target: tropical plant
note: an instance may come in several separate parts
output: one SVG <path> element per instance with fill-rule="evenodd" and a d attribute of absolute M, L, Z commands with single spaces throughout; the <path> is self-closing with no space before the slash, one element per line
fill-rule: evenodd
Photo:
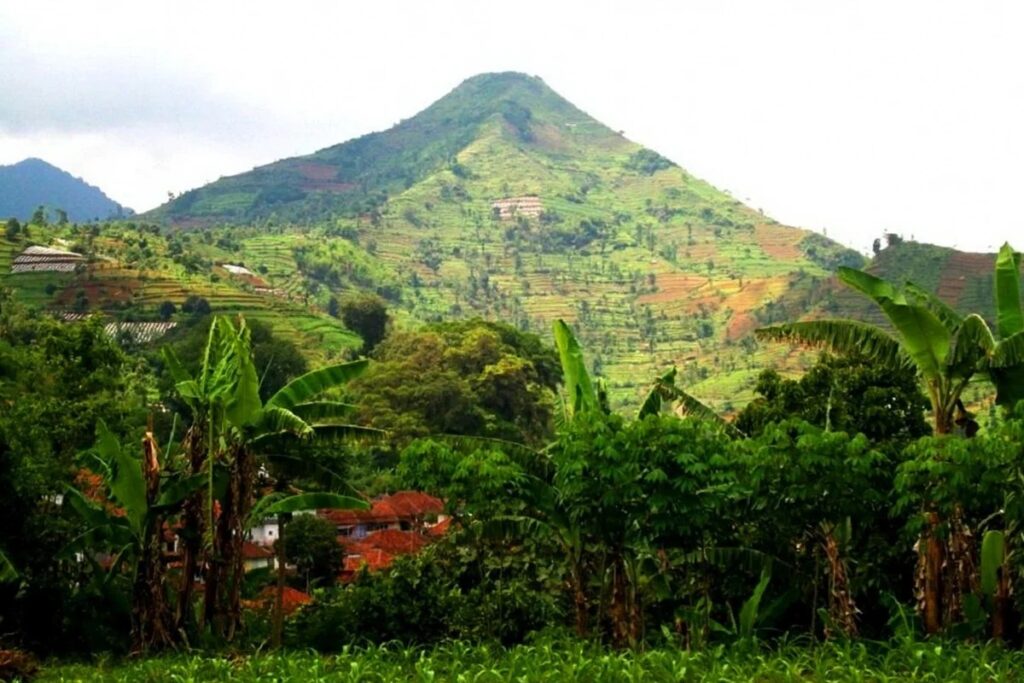
<path fill-rule="evenodd" d="M 642 420 L 645 416 L 660 414 L 665 407 L 672 406 L 677 414 L 681 416 L 689 416 L 708 421 L 734 437 L 742 437 L 743 433 L 732 424 L 723 418 L 711 408 L 676 385 L 677 367 L 672 368 L 656 379 L 638 411 L 637 418 Z"/>
<path fill-rule="evenodd" d="M 195 496 L 187 505 L 185 517 L 184 587 L 180 594 L 177 618 L 179 629 L 187 626 L 191 619 L 192 581 L 204 555 L 204 622 L 230 641 L 240 623 L 243 565 L 241 552 L 245 520 L 249 517 L 253 499 L 257 455 L 273 453 L 283 440 L 333 437 L 381 432 L 344 422 L 354 406 L 324 396 L 365 371 L 367 360 L 337 364 L 306 373 L 282 387 L 264 403 L 260 398 L 257 372 L 252 355 L 249 333 L 243 319 L 237 328 L 225 317 L 214 318 L 200 368 L 195 376 L 188 373 L 169 348 L 165 353 L 166 364 L 175 379 L 177 392 L 192 412 L 192 422 L 183 442 L 190 475 L 205 474 L 207 481 L 206 493 Z M 215 484 L 221 471 L 227 482 L 220 492 Z"/>
<path fill-rule="evenodd" d="M 66 501 L 86 521 L 86 529 L 68 548 L 98 567 L 94 555 L 102 550 L 109 552 L 111 559 L 105 572 L 97 572 L 104 590 L 122 574 L 122 567 L 127 567 L 131 598 L 132 645 L 134 651 L 140 652 L 173 646 L 177 641 L 165 593 L 162 536 L 165 521 L 176 512 L 187 498 L 204 485 L 203 476 L 166 475 L 160 463 L 158 447 L 152 432 L 147 432 L 143 441 L 143 457 L 137 457 L 124 448 L 103 421 L 97 424 L 97 441 L 92 449 L 83 454 L 83 459 L 90 469 L 100 475 L 109 492 L 110 502 L 106 506 L 96 503 L 75 487 L 68 487 Z"/>
<path fill-rule="evenodd" d="M 967 421 L 960 395 L 975 376 L 987 375 L 996 387 L 998 405 L 1011 406 L 1024 397 L 1024 320 L 1020 296 L 1019 255 L 1006 243 L 996 257 L 995 284 L 998 342 L 983 318 L 977 314 L 962 316 L 935 296 L 910 283 L 903 292 L 889 283 L 860 270 L 844 267 L 838 268 L 838 277 L 845 284 L 871 298 L 885 314 L 896 334 L 867 323 L 841 319 L 807 321 L 783 324 L 757 330 L 758 337 L 765 340 L 786 341 L 828 348 L 838 353 L 856 353 L 888 364 L 914 367 L 921 378 L 931 405 L 934 429 L 937 434 L 950 433 Z"/>
<path fill-rule="evenodd" d="M 566 422 L 570 421 L 580 414 L 591 411 L 600 410 L 608 413 L 607 398 L 603 391 L 592 382 L 584 359 L 582 350 L 571 328 L 563 321 L 559 319 L 553 323 L 553 332 L 556 347 L 562 367 L 564 392 L 563 401 L 563 414 Z"/>

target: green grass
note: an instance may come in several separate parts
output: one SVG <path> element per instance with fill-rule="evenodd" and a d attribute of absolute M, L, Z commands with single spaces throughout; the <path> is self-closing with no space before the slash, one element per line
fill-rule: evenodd
<path fill-rule="evenodd" d="M 667 648 L 638 652 L 616 652 L 574 642 L 509 648 L 451 643 L 428 649 L 393 647 L 347 648 L 338 656 L 321 656 L 311 653 L 290 653 L 231 658 L 184 656 L 84 665 L 54 665 L 44 668 L 37 681 L 100 681 L 141 683 L 163 681 L 379 681 L 554 682 L 585 681 L 592 683 L 611 681 L 757 681 L 774 682 L 795 681 L 930 681 L 1018 681 L 1024 662 L 1024 653 L 988 646 L 948 645 L 937 643 L 910 643 L 892 647 L 855 643 L 808 647 L 788 646 L 777 650 L 718 647 L 692 652 Z"/>

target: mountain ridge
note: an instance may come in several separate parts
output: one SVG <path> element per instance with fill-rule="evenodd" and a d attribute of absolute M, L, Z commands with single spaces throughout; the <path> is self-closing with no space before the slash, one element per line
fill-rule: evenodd
<path fill-rule="evenodd" d="M 30 157 L 14 164 L 0 166 L 0 217 L 12 217 L 27 220 L 40 205 L 52 211 L 59 209 L 65 211 L 69 220 L 79 222 L 125 217 L 133 212 L 110 198 L 99 188 L 40 158 Z"/>

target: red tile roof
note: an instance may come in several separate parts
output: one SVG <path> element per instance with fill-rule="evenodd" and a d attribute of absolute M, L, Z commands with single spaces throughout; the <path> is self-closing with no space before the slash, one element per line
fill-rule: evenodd
<path fill-rule="evenodd" d="M 243 558 L 248 560 L 263 559 L 268 559 L 274 557 L 274 553 L 272 549 L 267 547 L 261 546 L 251 542 L 245 541 L 242 546 L 242 552 Z"/>
<path fill-rule="evenodd" d="M 346 547 L 346 551 L 350 553 L 358 553 L 372 549 L 378 549 L 392 555 L 408 554 L 417 552 L 431 541 L 419 532 L 388 529 L 372 532 L 362 539 L 355 539 L 351 537 L 342 537 L 338 540 Z"/>
<path fill-rule="evenodd" d="M 340 537 L 339 541 L 345 548 L 346 553 L 342 575 L 342 580 L 347 580 L 356 572 L 366 565 L 371 571 L 389 567 L 395 557 L 416 553 L 434 540 L 434 536 L 428 536 L 416 531 L 407 531 L 386 529 L 368 534 L 365 538 Z"/>
<path fill-rule="evenodd" d="M 372 523 L 391 524 L 403 521 L 415 521 L 431 515 L 440 514 L 444 509 L 443 501 L 425 493 L 414 491 L 401 491 L 394 494 L 380 497 L 373 501 L 370 510 L 319 510 L 320 516 L 339 526 L 363 523 Z"/>
<path fill-rule="evenodd" d="M 452 519 L 448 517 L 431 526 L 427 527 L 426 533 L 434 537 L 439 537 L 445 535 L 448 531 L 451 525 Z"/>
<path fill-rule="evenodd" d="M 285 585 L 282 595 L 282 607 L 285 615 L 289 615 L 302 606 L 313 602 L 310 595 Z M 277 592 L 276 586 L 266 586 L 254 600 L 243 600 L 243 605 L 249 609 L 266 610 L 272 610 L 275 604 Z"/>

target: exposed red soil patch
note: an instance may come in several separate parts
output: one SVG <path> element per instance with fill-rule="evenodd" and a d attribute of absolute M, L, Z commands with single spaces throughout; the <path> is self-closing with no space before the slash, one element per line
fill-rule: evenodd
<path fill-rule="evenodd" d="M 707 286 L 708 277 L 676 272 L 659 274 L 656 278 L 656 284 L 658 291 L 637 297 L 637 304 L 645 304 L 666 303 L 680 300 L 691 296 L 701 288 Z"/>
<path fill-rule="evenodd" d="M 800 249 L 800 242 L 804 237 L 803 233 L 792 228 L 787 228 L 780 225 L 768 225 L 762 224 L 754 227 L 754 238 L 761 250 L 773 258 L 782 261 L 793 261 L 803 257 L 803 253 Z"/>
<path fill-rule="evenodd" d="M 759 325 L 755 317 L 749 313 L 741 312 L 733 315 L 728 324 L 726 331 L 726 339 L 733 341 L 741 339 L 752 333 Z"/>
<path fill-rule="evenodd" d="M 327 181 L 334 180 L 337 176 L 338 168 L 327 164 L 312 162 L 304 162 L 293 166 L 294 170 L 307 180 L 320 181 Z"/>
<path fill-rule="evenodd" d="M 972 253 L 953 252 L 947 260 L 943 268 L 936 294 L 943 300 L 953 306 L 957 305 L 969 281 L 989 272 L 992 267 L 993 255 Z"/>
<path fill-rule="evenodd" d="M 141 287 L 141 283 L 137 281 L 120 280 L 116 281 L 104 280 L 78 280 L 67 286 L 56 296 L 57 305 L 67 306 L 75 302 L 78 291 L 84 291 L 90 305 L 98 305 L 116 302 L 124 302 L 132 300 L 134 295 Z"/>

